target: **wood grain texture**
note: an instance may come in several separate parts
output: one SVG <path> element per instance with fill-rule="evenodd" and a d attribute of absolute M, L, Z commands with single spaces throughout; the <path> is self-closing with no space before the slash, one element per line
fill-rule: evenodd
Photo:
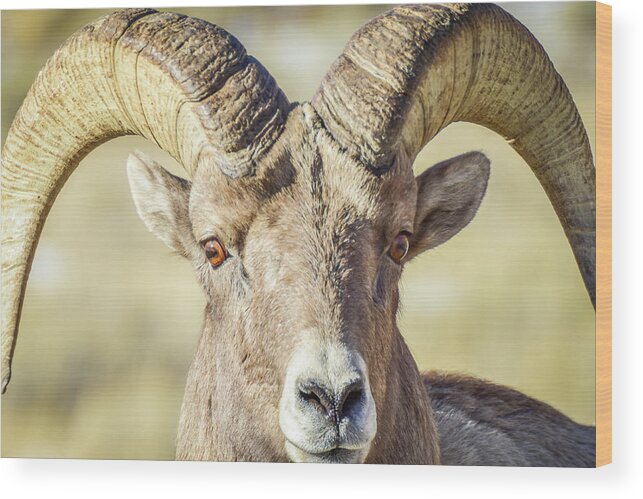
<path fill-rule="evenodd" d="M 596 163 L 597 185 L 597 285 L 596 320 L 596 465 L 600 466 L 611 463 L 612 459 L 612 346 L 611 342 L 612 308 L 611 271 L 612 257 L 611 199 L 612 181 L 611 177 L 612 159 L 612 76 L 611 72 L 612 58 L 612 33 L 611 6 L 596 2 Z"/>

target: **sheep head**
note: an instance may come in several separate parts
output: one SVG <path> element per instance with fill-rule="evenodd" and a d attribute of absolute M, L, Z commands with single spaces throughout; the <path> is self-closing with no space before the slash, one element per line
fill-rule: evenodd
<path fill-rule="evenodd" d="M 341 151 L 307 103 L 292 112 L 282 138 L 289 143 L 275 149 L 275 156 L 259 169 L 267 174 L 231 182 L 219 174 L 216 165 L 201 165 L 191 183 L 171 175 L 159 165 L 139 154 L 130 156 L 128 168 L 132 190 L 139 214 L 149 229 L 175 251 L 190 259 L 208 301 L 206 321 L 213 325 L 203 333 L 217 335 L 211 341 L 228 346 L 234 360 L 202 370 L 201 379 L 213 393 L 222 391 L 218 379 L 233 379 L 238 387 L 259 384 L 262 393 L 237 391 L 242 405 L 279 420 L 290 459 L 300 461 L 356 462 L 365 460 L 376 432 L 378 415 L 384 422 L 398 400 L 388 383 L 392 364 L 405 353 L 397 326 L 398 283 L 404 264 L 424 249 L 436 246 L 454 235 L 472 219 L 485 191 L 489 170 L 488 161 L 480 153 L 471 153 L 434 166 L 415 179 L 408 161 L 402 158 L 383 175 L 377 176 Z"/>

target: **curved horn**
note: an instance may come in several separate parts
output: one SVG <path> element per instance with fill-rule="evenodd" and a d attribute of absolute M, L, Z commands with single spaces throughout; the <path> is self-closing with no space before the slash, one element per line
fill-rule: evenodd
<path fill-rule="evenodd" d="M 386 171 L 401 150 L 411 159 L 443 128 L 454 121 L 467 121 L 483 125 L 504 136 L 531 167 L 552 203 L 570 243 L 590 297 L 595 306 L 595 171 L 589 141 L 570 93 L 542 47 L 526 28 L 501 8 L 488 4 L 454 4 L 446 6 L 422 5 L 396 8 L 369 22 L 354 35 L 325 77 L 312 102 L 328 129 L 342 146 L 378 173 Z"/>
<path fill-rule="evenodd" d="M 192 174 L 200 163 L 213 162 L 228 176 L 237 177 L 252 173 L 257 158 L 272 145 L 280 133 L 290 104 L 267 71 L 246 53 L 241 43 L 222 29 L 201 20 L 147 9 L 131 9 L 117 12 L 83 28 L 71 37 L 52 57 L 38 76 L 15 118 L 7 137 L 2 154 L 2 221 L 2 392 L 6 390 L 28 274 L 42 227 L 56 196 L 81 159 L 99 144 L 117 136 L 137 134 L 153 141 L 175 158 Z"/>

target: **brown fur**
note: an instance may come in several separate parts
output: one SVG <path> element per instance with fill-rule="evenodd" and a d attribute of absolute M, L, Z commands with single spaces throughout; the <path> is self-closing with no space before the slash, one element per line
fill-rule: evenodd
<path fill-rule="evenodd" d="M 217 218 L 217 228 L 235 257 L 215 271 L 204 265 L 202 252 L 197 244 L 183 253 L 195 255 L 195 266 L 211 305 L 207 307 L 204 330 L 189 376 L 177 443 L 178 459 L 255 460 L 287 461 L 277 419 L 284 372 L 292 349 L 302 338 L 302 331 L 313 327 L 326 340 L 352 343 L 369 365 L 370 382 L 378 409 L 378 433 L 367 462 L 438 463 L 437 438 L 418 370 L 395 324 L 398 297 L 396 284 L 402 269 L 382 257 L 387 243 L 403 224 L 412 224 L 415 198 L 407 193 L 416 186 L 412 174 L 395 171 L 379 180 L 341 154 L 306 107 L 292 113 L 289 136 L 301 142 L 286 150 L 295 152 L 287 163 L 281 160 L 282 151 L 274 151 L 276 165 L 271 174 L 288 180 L 271 194 L 261 193 L 261 201 L 245 195 L 237 203 L 237 183 L 227 190 L 215 189 L 198 174 L 192 184 L 190 207 L 199 206 L 196 213 L 190 210 L 194 234 L 207 233 L 208 213 Z M 387 295 L 374 302 L 370 293 L 383 260 L 383 282 L 377 287 Z M 382 202 L 384 198 L 400 200 L 393 205 Z"/>
<path fill-rule="evenodd" d="M 587 467 L 595 466 L 595 431 L 593 427 L 580 425 L 545 403 L 538 401 L 510 388 L 464 375 L 429 372 L 423 376 L 426 389 L 431 394 L 432 408 L 440 433 L 440 443 L 443 464 L 474 465 L 551 466 Z"/>

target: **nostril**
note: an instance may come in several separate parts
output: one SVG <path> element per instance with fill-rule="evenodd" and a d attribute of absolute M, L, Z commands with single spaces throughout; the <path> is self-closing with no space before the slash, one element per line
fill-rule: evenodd
<path fill-rule="evenodd" d="M 348 385 L 344 390 L 341 395 L 337 409 L 338 414 L 343 415 L 349 414 L 359 404 L 363 397 L 363 385 L 361 381 L 357 381 Z"/>
<path fill-rule="evenodd" d="M 354 407 L 356 407 L 362 398 L 362 389 L 358 389 L 349 393 L 346 397 L 341 407 L 340 405 L 339 412 L 342 413 L 348 413 L 352 411 Z"/>
<path fill-rule="evenodd" d="M 348 415 L 358 407 L 364 397 L 364 387 L 361 380 L 357 380 L 336 391 L 327 389 L 323 387 L 316 382 L 307 382 L 299 384 L 299 398 L 303 402 L 304 406 L 312 408 L 321 414 L 337 422 Z"/>
<path fill-rule="evenodd" d="M 307 383 L 300 386 L 299 393 L 301 400 L 319 412 L 325 415 L 332 415 L 335 411 L 332 397 L 330 397 L 324 389 L 315 383 Z"/>

